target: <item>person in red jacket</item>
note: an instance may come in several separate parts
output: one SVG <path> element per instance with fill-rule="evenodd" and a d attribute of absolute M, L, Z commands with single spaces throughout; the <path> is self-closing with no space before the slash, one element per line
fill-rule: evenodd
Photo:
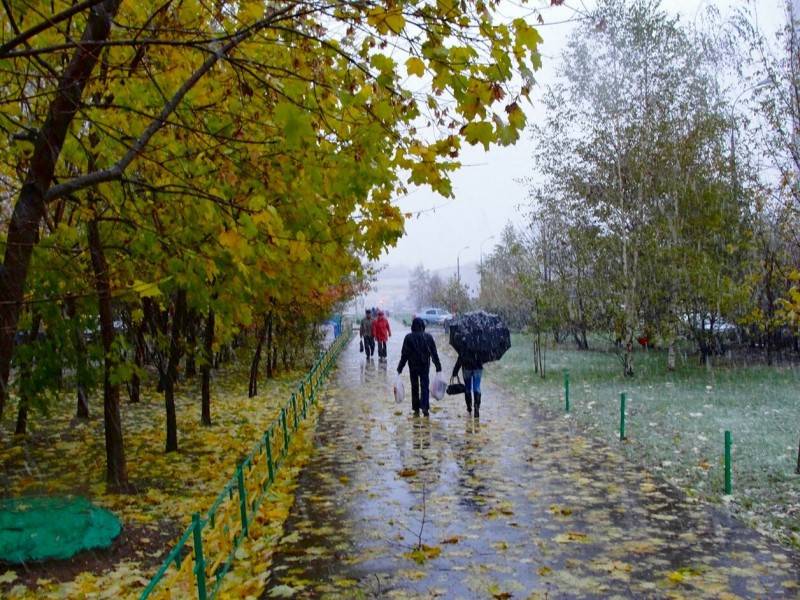
<path fill-rule="evenodd" d="M 385 361 L 387 357 L 387 342 L 391 334 L 390 324 L 383 312 L 379 309 L 377 319 L 373 320 L 372 329 L 372 335 L 377 343 L 379 360 Z"/>

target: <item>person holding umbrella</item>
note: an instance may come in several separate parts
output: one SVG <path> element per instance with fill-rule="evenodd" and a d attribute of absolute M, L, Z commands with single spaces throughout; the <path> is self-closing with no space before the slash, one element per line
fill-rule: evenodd
<path fill-rule="evenodd" d="M 461 368 L 464 380 L 465 393 L 465 401 L 468 413 L 472 413 L 474 399 L 474 417 L 479 419 L 479 412 L 481 401 L 481 391 L 480 387 L 483 370 L 483 365 L 475 353 L 465 351 L 463 354 L 459 353 L 451 375 L 451 379 L 456 378 Z"/>
<path fill-rule="evenodd" d="M 411 332 L 405 336 L 402 347 L 400 360 L 397 369 L 398 376 L 402 373 L 404 366 L 408 363 L 410 374 L 411 386 L 412 408 L 415 416 L 419 415 L 420 408 L 425 417 L 429 417 L 429 372 L 431 359 L 436 367 L 436 372 L 440 373 L 442 369 L 435 342 L 432 336 L 425 332 L 425 322 L 417 316 L 411 323 Z"/>
<path fill-rule="evenodd" d="M 481 399 L 481 380 L 485 363 L 500 359 L 511 346 L 509 329 L 499 316 L 481 311 L 477 311 L 461 315 L 451 322 L 449 342 L 459 355 L 452 373 L 452 378 L 456 378 L 460 368 L 464 376 L 464 387 L 465 401 L 468 412 L 472 412 L 475 418 L 479 418 Z M 453 384 L 451 393 L 460 393 L 460 386 Z"/>

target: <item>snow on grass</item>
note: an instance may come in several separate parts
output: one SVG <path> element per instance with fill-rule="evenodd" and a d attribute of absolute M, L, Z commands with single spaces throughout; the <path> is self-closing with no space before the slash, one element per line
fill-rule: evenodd
<path fill-rule="evenodd" d="M 564 412 L 563 369 L 569 369 L 571 413 L 584 428 L 614 444 L 619 444 L 620 392 L 627 394 L 625 451 L 631 458 L 662 474 L 689 494 L 720 502 L 723 484 L 723 431 L 733 432 L 733 498 L 730 506 L 745 520 L 793 545 L 800 546 L 800 477 L 794 473 L 800 424 L 800 369 L 793 367 L 742 366 L 735 368 L 703 368 L 690 355 L 672 374 L 667 370 L 666 352 L 651 351 L 635 353 L 635 378 L 623 378 L 621 362 L 613 352 L 548 350 L 546 356 L 547 377 L 543 380 L 534 373 L 530 338 L 514 335 L 512 347 L 500 363 L 488 366 L 493 376 L 516 392 L 526 392 L 532 400 L 549 410 Z"/>

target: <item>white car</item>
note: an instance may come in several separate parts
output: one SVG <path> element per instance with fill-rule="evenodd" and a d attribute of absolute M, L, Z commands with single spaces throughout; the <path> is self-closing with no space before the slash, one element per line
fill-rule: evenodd
<path fill-rule="evenodd" d="M 439 325 L 446 326 L 454 317 L 451 313 L 443 309 L 434 307 L 427 307 L 422 309 L 413 316 L 416 318 L 421 318 L 428 325 Z"/>

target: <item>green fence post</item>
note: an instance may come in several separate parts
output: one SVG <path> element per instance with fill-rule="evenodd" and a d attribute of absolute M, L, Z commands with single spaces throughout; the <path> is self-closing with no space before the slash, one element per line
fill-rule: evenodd
<path fill-rule="evenodd" d="M 623 391 L 620 395 L 620 424 L 619 435 L 621 441 L 625 439 L 625 435 L 626 403 L 626 395 Z"/>
<path fill-rule="evenodd" d="M 271 436 L 272 429 L 269 429 L 266 434 L 267 443 L 266 447 L 269 482 L 272 483 L 274 482 L 274 465 L 273 461 L 271 444 L 272 442 L 272 434 Z"/>
<path fill-rule="evenodd" d="M 193 539 L 195 564 L 194 568 L 197 584 L 198 600 L 207 600 L 206 582 L 205 575 L 205 563 L 203 554 L 202 539 L 202 523 L 198 513 L 192 514 L 193 532 Z"/>
<path fill-rule="evenodd" d="M 570 413 L 570 408 L 569 385 L 569 374 L 568 370 L 564 369 L 563 373 L 564 377 L 564 383 L 565 405 L 565 411 Z"/>
<path fill-rule="evenodd" d="M 291 401 L 293 412 L 293 429 L 296 431 L 298 428 L 298 413 L 296 399 L 296 397 L 293 393 L 291 397 Z"/>
<path fill-rule="evenodd" d="M 307 405 L 305 399 L 306 398 L 302 398 L 302 403 L 301 405 L 302 409 L 302 413 L 303 419 L 307 419 Z"/>
<path fill-rule="evenodd" d="M 280 418 L 283 431 L 284 443 L 284 453 L 288 452 L 289 442 L 289 435 L 287 425 L 286 411 L 285 408 L 281 408 Z"/>
<path fill-rule="evenodd" d="M 242 523 L 242 531 L 244 536 L 247 537 L 248 533 L 247 505 L 246 492 L 244 481 L 243 463 L 240 463 L 237 468 L 236 474 L 237 478 L 241 519 Z"/>
<path fill-rule="evenodd" d="M 724 484 L 724 493 L 729 496 L 732 492 L 732 476 L 731 453 L 732 439 L 730 431 L 726 430 L 724 433 L 724 459 L 725 463 Z"/>

